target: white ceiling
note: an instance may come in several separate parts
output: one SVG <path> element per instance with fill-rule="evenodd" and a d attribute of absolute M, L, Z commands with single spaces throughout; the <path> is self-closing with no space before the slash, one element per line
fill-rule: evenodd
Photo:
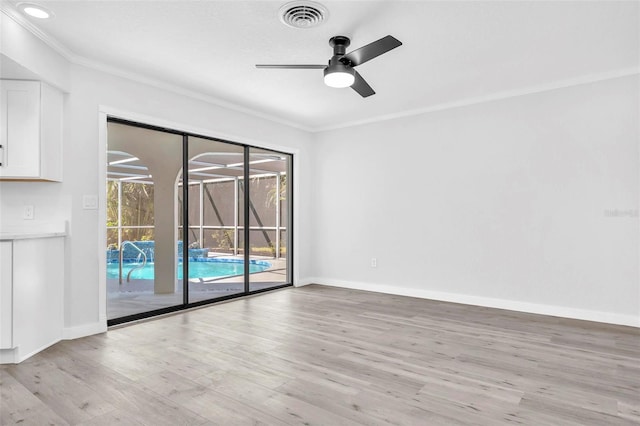
<path fill-rule="evenodd" d="M 114 68 L 210 97 L 311 130 L 317 130 L 470 100 L 489 97 L 496 94 L 637 68 L 639 63 L 639 2 L 499 1 L 322 1 L 331 14 L 326 22 L 312 29 L 292 29 L 282 24 L 277 17 L 278 8 L 287 1 L 66 1 L 39 1 L 57 14 L 51 21 L 29 20 L 45 34 L 66 48 L 78 62 Z M 398 38 L 404 45 L 359 67 L 358 71 L 376 91 L 376 95 L 363 99 L 352 90 L 329 88 L 323 84 L 322 70 L 257 70 L 255 63 L 325 63 L 332 54 L 327 40 L 333 35 L 345 35 L 353 39 L 349 51 L 369 43 L 388 34 Z"/>

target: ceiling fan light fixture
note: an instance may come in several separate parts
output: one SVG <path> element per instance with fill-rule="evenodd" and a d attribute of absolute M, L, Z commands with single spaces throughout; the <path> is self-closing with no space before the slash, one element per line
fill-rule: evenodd
<path fill-rule="evenodd" d="M 327 67 L 324 71 L 324 81 L 327 86 L 335 88 L 344 88 L 349 87 L 353 85 L 355 81 L 355 71 L 350 67 L 342 65 L 334 66 Z"/>

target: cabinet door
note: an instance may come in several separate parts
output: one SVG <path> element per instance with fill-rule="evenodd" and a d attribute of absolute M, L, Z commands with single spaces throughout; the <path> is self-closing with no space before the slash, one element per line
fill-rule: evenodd
<path fill-rule="evenodd" d="M 34 81 L 0 80 L 1 94 L 0 113 L 0 144 L 2 148 L 0 152 L 0 177 L 14 178 L 29 177 L 37 177 L 40 173 L 40 83 Z"/>
<path fill-rule="evenodd" d="M 0 349 L 9 349 L 13 348 L 13 299 L 12 292 L 13 288 L 12 277 L 12 241 L 0 241 Z"/>

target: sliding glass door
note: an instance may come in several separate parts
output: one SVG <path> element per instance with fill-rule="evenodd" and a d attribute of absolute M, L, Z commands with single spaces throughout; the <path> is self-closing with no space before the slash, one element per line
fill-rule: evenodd
<path fill-rule="evenodd" d="M 291 155 L 224 141 L 113 119 L 108 124 L 107 207 L 107 315 L 109 324 L 115 324 L 227 298 L 291 284 Z"/>
<path fill-rule="evenodd" d="M 244 146 L 196 137 L 188 137 L 189 208 L 189 231 L 187 239 L 189 246 L 189 303 L 245 293 L 244 258 L 243 254 L 238 248 L 238 223 L 237 218 L 243 214 L 238 208 L 237 197 L 237 187 L 244 174 Z"/>
<path fill-rule="evenodd" d="M 183 302 L 181 283 L 175 279 L 176 265 L 175 237 L 173 231 L 174 217 L 175 178 L 181 167 L 182 147 L 182 136 L 171 133 L 116 123 L 108 123 L 107 205 L 107 319 L 132 316 L 145 312 L 179 305 Z"/>
<path fill-rule="evenodd" d="M 289 240 L 288 228 L 290 189 L 287 178 L 290 174 L 290 156 L 283 155 L 272 151 L 254 148 L 249 148 L 249 210 L 249 268 L 261 265 L 269 265 L 263 272 L 249 274 L 250 290 L 261 290 L 282 285 L 290 281 L 287 249 L 290 245 Z"/>

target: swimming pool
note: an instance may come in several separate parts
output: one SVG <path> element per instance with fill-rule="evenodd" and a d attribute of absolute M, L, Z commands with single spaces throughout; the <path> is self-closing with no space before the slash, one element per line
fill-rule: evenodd
<path fill-rule="evenodd" d="M 189 260 L 189 278 L 214 278 L 238 275 L 244 274 L 244 261 L 240 259 L 215 259 Z M 145 279 L 149 280 L 154 279 L 154 262 L 147 262 L 143 268 L 137 269 L 132 272 L 130 278 L 133 279 Z M 250 274 L 263 271 L 272 266 L 270 262 L 258 260 L 250 260 L 249 269 Z M 118 279 L 119 269 L 119 265 L 116 261 L 115 263 L 107 263 L 107 279 Z M 140 266 L 140 263 L 134 263 L 124 262 L 122 270 L 122 277 L 126 278 L 130 270 Z M 179 262 L 177 270 L 177 279 L 182 279 L 182 262 Z"/>

